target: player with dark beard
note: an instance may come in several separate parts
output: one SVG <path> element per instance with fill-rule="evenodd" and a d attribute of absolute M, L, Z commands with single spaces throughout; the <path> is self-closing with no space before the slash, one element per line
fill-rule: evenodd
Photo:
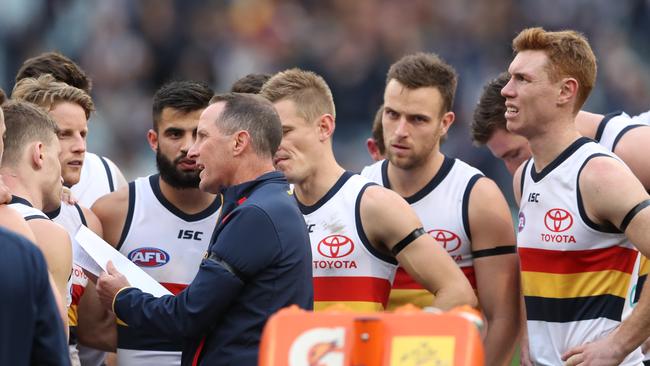
<path fill-rule="evenodd" d="M 213 194 L 202 192 L 198 189 L 200 178 L 195 160 L 187 157 L 188 150 L 195 142 L 200 114 L 208 105 L 213 93 L 205 84 L 193 82 L 179 81 L 166 84 L 155 93 L 153 107 L 153 129 L 148 131 L 147 140 L 155 152 L 159 174 L 139 178 L 124 188 L 99 199 L 92 207 L 102 223 L 104 230 L 104 238 L 132 261 L 176 295 L 189 284 L 195 276 L 215 225 L 220 201 Z M 119 365 L 179 365 L 182 346 L 179 340 L 172 340 L 124 326 L 118 325 L 117 357 Z"/>

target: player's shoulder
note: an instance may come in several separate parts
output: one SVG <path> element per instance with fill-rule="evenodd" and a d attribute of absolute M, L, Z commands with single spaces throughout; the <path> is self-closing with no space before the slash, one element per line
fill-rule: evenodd
<path fill-rule="evenodd" d="M 388 160 L 381 160 L 369 165 L 365 166 L 360 173 L 360 175 L 375 182 L 381 182 L 382 177 L 382 173 L 383 167 L 387 164 Z"/>

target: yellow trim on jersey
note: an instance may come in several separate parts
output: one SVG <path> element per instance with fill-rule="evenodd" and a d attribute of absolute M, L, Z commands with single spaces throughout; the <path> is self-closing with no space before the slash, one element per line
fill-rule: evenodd
<path fill-rule="evenodd" d="M 650 260 L 641 254 L 639 252 L 640 258 L 640 263 L 638 276 L 641 277 L 639 276 L 647 275 L 650 271 Z"/>
<path fill-rule="evenodd" d="M 70 305 L 70 307 L 68 307 L 68 314 L 69 326 L 76 326 L 78 325 L 77 306 L 78 305 Z"/>
<path fill-rule="evenodd" d="M 359 301 L 314 301 L 314 311 L 322 311 L 334 305 L 343 305 L 348 308 L 352 311 L 367 312 L 375 312 L 384 310 L 383 305 L 380 303 Z"/>
<path fill-rule="evenodd" d="M 608 270 L 604 271 L 576 273 L 577 274 L 560 274 L 537 272 L 522 272 L 522 281 L 523 295 L 530 296 L 549 298 L 572 298 L 594 296 L 608 294 L 618 296 L 624 298 L 626 297 L 630 279 L 630 274 L 614 270 Z"/>
<path fill-rule="evenodd" d="M 434 295 L 424 289 L 397 289 L 393 288 L 390 293 L 388 306 L 387 307 L 388 310 L 393 310 L 401 306 L 408 304 L 412 304 L 420 308 L 429 307 L 433 306 Z"/>

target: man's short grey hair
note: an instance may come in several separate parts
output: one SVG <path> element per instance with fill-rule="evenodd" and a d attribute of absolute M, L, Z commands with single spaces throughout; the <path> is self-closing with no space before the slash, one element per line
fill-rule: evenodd
<path fill-rule="evenodd" d="M 224 110 L 222 112 L 216 123 L 221 132 L 225 134 L 232 134 L 241 130 L 246 130 L 251 137 L 252 145 L 255 152 L 261 156 L 273 156 L 279 147 L 282 137 L 282 128 L 280 119 L 271 102 L 257 95 L 240 93 L 225 93 L 215 95 L 209 103 L 212 104 L 219 102 L 225 102 Z"/>

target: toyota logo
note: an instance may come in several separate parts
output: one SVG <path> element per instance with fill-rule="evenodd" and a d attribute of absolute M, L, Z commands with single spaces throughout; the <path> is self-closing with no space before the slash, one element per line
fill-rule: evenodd
<path fill-rule="evenodd" d="M 436 241 L 440 242 L 445 250 L 450 253 L 456 250 L 460 247 L 461 243 L 459 236 L 452 232 L 447 230 L 438 229 L 436 230 L 432 230 L 428 232 Z"/>
<path fill-rule="evenodd" d="M 570 213 L 564 209 L 558 208 L 554 208 L 547 212 L 544 218 L 544 223 L 547 229 L 554 232 L 563 232 L 567 230 L 571 227 L 573 223 L 573 219 Z"/>
<path fill-rule="evenodd" d="M 326 257 L 331 258 L 339 258 L 344 257 L 350 254 L 354 249 L 354 245 L 351 239 L 345 236 L 341 235 L 331 235 L 324 238 L 318 243 L 317 250 L 320 254 Z"/>

